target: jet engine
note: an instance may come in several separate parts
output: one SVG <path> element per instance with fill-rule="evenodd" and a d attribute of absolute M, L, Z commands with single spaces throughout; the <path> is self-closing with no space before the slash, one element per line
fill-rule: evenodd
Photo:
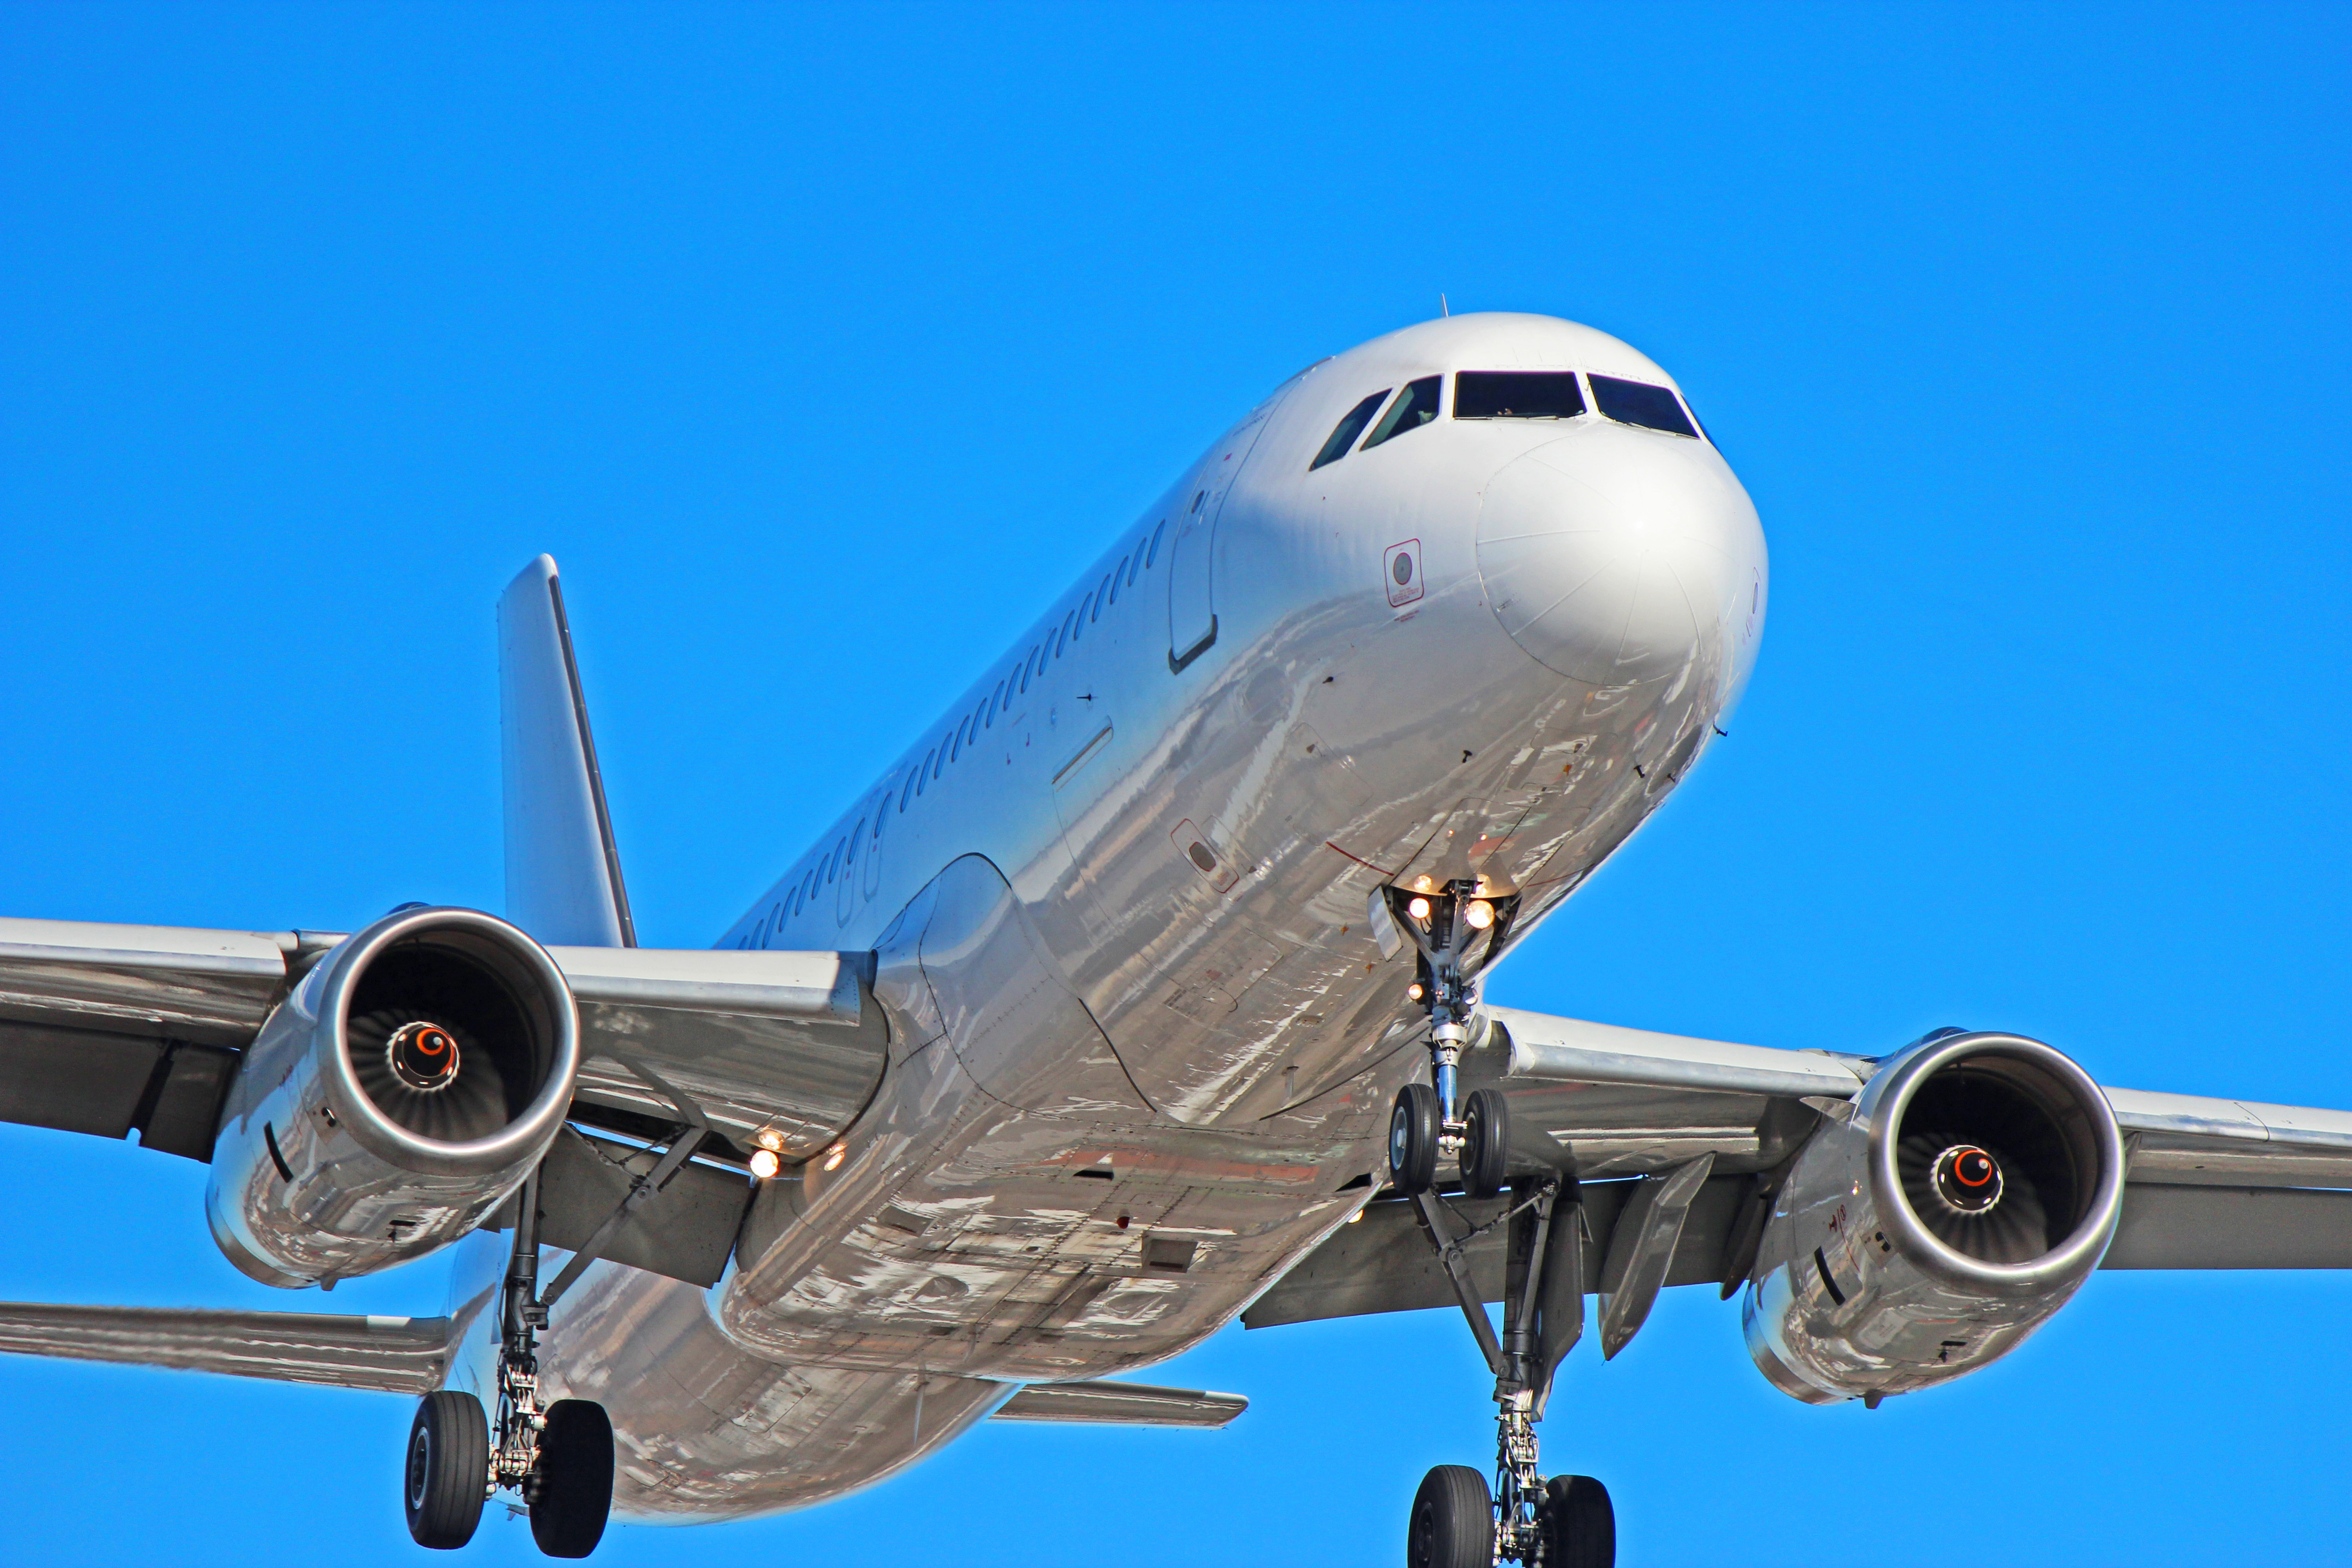
<path fill-rule="evenodd" d="M 2118 1224 L 2126 1158 L 2116 1118 L 2097 1085 L 2067 1058 L 2046 1045 L 2014 1035 L 1951 1033 L 1924 1040 L 1885 1061 L 1846 1113 L 1817 1132 L 1798 1155 L 1767 1220 L 1742 1310 L 1747 1343 L 1759 1368 L 1777 1388 L 1810 1404 L 1882 1397 L 1955 1378 L 2006 1354 L 2065 1303 L 2098 1262 Z"/>
<path fill-rule="evenodd" d="M 515 1189 L 548 1149 L 569 1110 L 579 1063 L 578 1013 L 563 975 L 543 949 L 512 924 L 465 909 L 409 907 L 382 919 L 325 953 L 266 1021 L 234 1082 L 215 1141 L 206 1207 L 215 1242 L 240 1270 L 266 1283 L 292 1289 L 377 1271 L 439 1248 L 472 1230 Z"/>

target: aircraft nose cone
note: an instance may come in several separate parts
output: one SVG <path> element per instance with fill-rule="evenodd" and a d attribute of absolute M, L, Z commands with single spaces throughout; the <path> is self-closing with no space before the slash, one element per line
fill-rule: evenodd
<path fill-rule="evenodd" d="M 1475 552 L 1490 604 L 1507 632 L 1535 659 L 1560 675 L 1599 686 L 1626 685 L 1675 675 L 1699 662 L 1726 668 L 1760 605 L 1761 531 L 1751 502 L 1717 454 L 1696 441 L 1597 422 L 1521 457 L 1501 469 L 1486 488 Z"/>

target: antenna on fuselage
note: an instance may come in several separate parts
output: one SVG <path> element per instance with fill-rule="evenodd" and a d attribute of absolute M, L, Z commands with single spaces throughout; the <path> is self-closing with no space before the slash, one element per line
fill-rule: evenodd
<path fill-rule="evenodd" d="M 1443 316 L 1450 319 L 1450 309 L 1447 303 L 1445 294 L 1441 291 L 1441 310 Z"/>

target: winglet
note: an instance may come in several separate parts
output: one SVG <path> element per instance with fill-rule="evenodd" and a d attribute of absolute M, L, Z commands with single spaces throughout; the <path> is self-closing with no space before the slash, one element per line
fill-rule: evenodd
<path fill-rule="evenodd" d="M 553 559 L 541 553 L 510 583 L 499 602 L 507 915 L 542 943 L 591 947 L 635 947 L 636 942 Z"/>

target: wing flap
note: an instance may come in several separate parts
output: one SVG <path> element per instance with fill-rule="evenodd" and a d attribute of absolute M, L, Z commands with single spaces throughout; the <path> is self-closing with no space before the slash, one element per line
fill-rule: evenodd
<path fill-rule="evenodd" d="M 2352 1268 L 2352 1191 L 2133 1183 L 2126 1187 L 2119 1229 L 2100 1267 L 2119 1269 Z"/>
<path fill-rule="evenodd" d="M 16 1303 L 0 1303 L 0 1352 L 216 1373 L 285 1382 L 422 1394 L 440 1386 L 450 1348 L 448 1319 Z"/>
<path fill-rule="evenodd" d="M 1240 1394 L 1178 1389 L 1108 1381 L 1026 1385 L 993 1413 L 993 1420 L 1213 1428 L 1222 1428 L 1246 1410 L 1249 1401 Z"/>
<path fill-rule="evenodd" d="M 1358 1222 L 1343 1225 L 1243 1312 L 1245 1328 L 1394 1311 L 1457 1306 L 1453 1289 L 1408 1201 L 1384 1197 L 1367 1205 Z M 1747 1174 L 1707 1177 L 1691 1201 L 1664 1274 L 1663 1287 L 1718 1282 L 1725 1275 L 1734 1219 L 1753 1182 Z M 1504 1298 L 1506 1226 L 1495 1223 L 1510 1205 L 1510 1198 L 1472 1199 L 1454 1197 L 1444 1200 L 1478 1231 L 1465 1245 L 1474 1281 L 1486 1302 Z M 1605 1267 L 1619 1218 L 1640 1184 L 1634 1180 L 1580 1184 L 1585 1226 L 1582 1276 L 1589 1294 L 1603 1293 Z"/>

